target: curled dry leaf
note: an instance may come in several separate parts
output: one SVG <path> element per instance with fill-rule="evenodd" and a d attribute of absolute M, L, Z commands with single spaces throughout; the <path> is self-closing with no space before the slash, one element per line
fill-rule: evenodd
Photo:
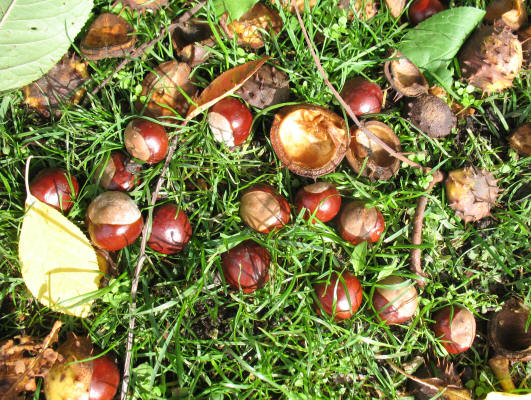
<path fill-rule="evenodd" d="M 262 66 L 270 57 L 264 57 L 257 60 L 251 61 L 233 68 L 223 73 L 219 76 L 206 88 L 205 88 L 196 102 L 196 105 L 191 107 L 186 118 L 188 120 L 190 120 L 197 116 L 223 98 L 233 93 L 243 85 Z"/>
<path fill-rule="evenodd" d="M 133 26 L 120 16 L 110 13 L 103 13 L 94 20 L 85 36 L 80 43 L 80 50 L 85 57 L 90 60 L 97 60 L 105 58 L 122 57 L 132 50 L 133 50 L 136 39 Z"/>
<path fill-rule="evenodd" d="M 61 104 L 66 103 L 76 104 L 80 101 L 86 91 L 82 86 L 89 77 L 85 63 L 80 60 L 76 55 L 67 55 L 45 75 L 38 80 L 26 86 L 22 89 L 24 93 L 24 103 L 37 111 L 48 119 L 53 113 L 56 117 L 61 115 L 60 108 Z"/>
<path fill-rule="evenodd" d="M 0 343 L 0 399 L 13 399 L 17 393 L 24 391 L 36 391 L 36 386 L 35 377 L 44 377 L 55 362 L 60 356 L 57 352 L 49 347 L 58 340 L 58 333 L 62 324 L 60 321 L 56 321 L 52 329 L 45 339 L 41 341 L 35 338 L 27 336 L 16 336 L 12 339 Z"/>
<path fill-rule="evenodd" d="M 485 20 L 492 22 L 499 20 L 512 30 L 518 30 L 523 26 L 527 19 L 527 12 L 524 0 L 493 0 L 486 8 Z"/>
<path fill-rule="evenodd" d="M 98 256 L 89 241 L 79 228 L 71 222 L 58 211 L 32 196 L 27 186 L 26 212 L 24 217 L 20 234 L 18 250 L 22 276 L 28 289 L 42 304 L 51 308 L 52 310 L 79 317 L 87 317 L 93 300 L 87 300 L 86 296 L 98 289 L 102 273 L 106 271 L 106 266 Z"/>
<path fill-rule="evenodd" d="M 511 148 L 520 154 L 526 156 L 531 156 L 531 122 L 528 122 L 515 130 L 508 139 Z"/>

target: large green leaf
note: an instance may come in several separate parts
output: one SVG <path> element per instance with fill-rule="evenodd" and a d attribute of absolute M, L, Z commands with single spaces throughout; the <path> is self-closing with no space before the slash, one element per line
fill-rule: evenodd
<path fill-rule="evenodd" d="M 64 55 L 88 18 L 93 5 L 93 0 L 0 0 L 0 91 L 18 88 L 30 83 L 48 72 Z"/>
<path fill-rule="evenodd" d="M 485 15 L 485 11 L 471 7 L 457 7 L 437 13 L 419 24 L 405 35 L 398 46 L 399 50 L 424 73 L 427 72 L 437 76 L 447 82 L 452 79 L 447 67 L 459 50 L 468 36 Z"/>
<path fill-rule="evenodd" d="M 242 15 L 253 7 L 259 0 L 214 0 L 213 5 L 215 9 L 216 14 L 219 18 L 223 13 L 228 12 L 230 20 L 235 20 L 239 19 Z"/>

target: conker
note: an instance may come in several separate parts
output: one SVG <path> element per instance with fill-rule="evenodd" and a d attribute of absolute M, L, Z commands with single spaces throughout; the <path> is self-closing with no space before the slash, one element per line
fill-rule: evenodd
<path fill-rule="evenodd" d="M 338 222 L 338 230 L 341 237 L 345 240 L 355 245 L 365 241 L 372 243 L 378 241 L 385 227 L 383 216 L 376 208 L 366 208 L 364 203 L 357 201 L 353 201 L 346 205 L 340 214 Z"/>
<path fill-rule="evenodd" d="M 408 11 L 410 20 L 413 24 L 417 24 L 423 21 L 429 17 L 445 9 L 445 6 L 438 0 L 415 0 L 410 6 Z"/>
<path fill-rule="evenodd" d="M 63 400 L 76 399 L 99 400 L 112 400 L 117 390 L 120 379 L 119 371 L 114 361 L 107 354 L 88 361 L 81 361 L 95 357 L 95 351 L 91 342 L 87 339 L 70 336 L 68 340 L 58 348 L 58 353 L 62 356 L 62 360 L 56 361 L 46 376 L 44 382 L 44 391 L 46 400 Z"/>
<path fill-rule="evenodd" d="M 333 316 L 336 321 L 344 320 L 349 318 L 357 311 L 361 304 L 362 300 L 362 287 L 358 278 L 346 271 L 340 274 L 334 271 L 331 275 L 329 281 L 320 282 L 314 285 L 315 294 L 319 302 L 316 306 L 316 312 L 321 316 L 321 308 L 329 315 Z"/>
<path fill-rule="evenodd" d="M 118 151 L 113 151 L 108 161 L 101 164 L 96 171 L 95 178 L 104 189 L 114 191 L 130 191 L 138 184 L 139 180 L 138 175 L 141 169 L 141 165 L 131 160 L 124 154 Z"/>
<path fill-rule="evenodd" d="M 74 205 L 73 201 L 77 196 L 79 192 L 79 183 L 75 177 L 67 174 L 65 170 L 58 168 L 48 168 L 39 172 L 30 183 L 30 193 L 39 200 L 60 211 L 66 212 Z"/>
<path fill-rule="evenodd" d="M 250 293 L 264 286 L 269 278 L 270 254 L 268 250 L 251 240 L 246 240 L 233 248 L 222 255 L 222 268 L 225 279 L 230 286 L 237 290 L 241 289 L 245 293 Z"/>
<path fill-rule="evenodd" d="M 435 323 L 433 330 L 436 336 L 440 338 L 442 344 L 449 353 L 456 354 L 464 352 L 470 348 L 475 338 L 476 324 L 474 316 L 472 312 L 465 308 L 460 306 L 447 306 L 437 312 L 434 317 Z"/>
<path fill-rule="evenodd" d="M 240 145 L 246 140 L 249 135 L 251 127 L 253 121 L 253 117 L 248 107 L 244 104 L 235 98 L 230 97 L 226 97 L 215 104 L 210 110 L 208 114 L 208 122 L 211 130 L 216 140 L 223 143 L 231 147 Z"/>
<path fill-rule="evenodd" d="M 325 182 L 318 182 L 313 184 L 302 187 L 298 192 L 295 198 L 295 207 L 298 215 L 303 208 L 307 210 L 304 214 L 304 219 L 309 220 L 313 214 L 316 217 L 311 219 L 314 224 L 318 220 L 322 222 L 327 222 L 334 218 L 340 210 L 341 202 L 341 197 L 337 189 L 334 184 Z"/>
<path fill-rule="evenodd" d="M 378 84 L 369 81 L 362 77 L 356 77 L 346 82 L 341 92 L 341 96 L 350 107 L 356 116 L 367 114 L 379 113 L 381 109 L 383 98 L 383 93 Z"/>
<path fill-rule="evenodd" d="M 418 297 L 417 292 L 413 284 L 405 285 L 406 280 L 398 276 L 391 275 L 377 282 L 373 297 L 373 305 L 378 314 L 379 318 L 387 324 L 399 324 L 408 320 L 413 316 L 417 309 L 418 303 Z"/>
<path fill-rule="evenodd" d="M 168 136 L 165 129 L 162 125 L 147 120 L 139 119 L 134 119 L 126 127 L 124 135 L 124 143 L 130 155 L 149 164 L 157 163 L 163 160 L 166 156 L 168 149 Z"/>
<path fill-rule="evenodd" d="M 192 229 L 187 215 L 174 204 L 166 204 L 156 208 L 153 214 L 151 234 L 149 239 L 147 245 L 154 250 L 164 254 L 173 254 L 182 250 L 185 245 L 189 242 L 192 233 Z"/>
<path fill-rule="evenodd" d="M 276 191 L 272 186 L 265 184 L 255 184 L 245 190 L 241 198 L 240 209 L 240 215 L 243 221 L 252 229 L 258 232 L 267 234 L 275 228 L 281 228 L 289 222 L 290 218 L 290 209 L 287 200 Z"/>
<path fill-rule="evenodd" d="M 90 204 L 88 208 L 86 221 L 89 234 L 92 241 L 97 247 L 110 251 L 114 251 L 119 250 L 133 243 L 141 233 L 143 222 L 141 214 L 138 208 L 131 198 L 126 194 L 122 192 L 112 191 L 107 191 L 96 197 Z"/>

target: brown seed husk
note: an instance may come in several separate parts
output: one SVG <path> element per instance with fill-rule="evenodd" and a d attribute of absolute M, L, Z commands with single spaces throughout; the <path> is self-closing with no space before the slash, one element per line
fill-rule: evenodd
<path fill-rule="evenodd" d="M 355 126 L 351 127 L 351 141 L 346 153 L 347 160 L 356 173 L 362 172 L 362 175 L 374 180 L 389 180 L 396 172 L 400 166 L 400 162 L 397 158 L 393 157 L 379 145 L 373 141 L 360 129 Z M 369 121 L 365 123 L 365 127 L 397 152 L 401 152 L 401 147 L 400 140 L 391 128 L 385 124 L 377 121 Z M 367 159 L 364 170 L 365 159 Z"/>
<path fill-rule="evenodd" d="M 494 0 L 487 6 L 486 11 L 485 20 L 491 22 L 499 21 L 514 31 L 519 29 L 523 26 L 527 19 L 527 12 L 524 0 Z"/>
<path fill-rule="evenodd" d="M 179 115 L 184 116 L 189 107 L 189 103 L 180 90 L 193 97 L 197 90 L 190 79 L 191 68 L 188 64 L 178 62 L 173 60 L 161 64 L 146 76 L 143 82 L 141 96 L 148 96 L 148 102 L 145 109 L 145 114 L 154 117 L 161 117 L 174 116 L 176 111 Z M 139 99 L 135 104 L 137 111 L 141 112 L 144 108 L 144 105 Z"/>
<path fill-rule="evenodd" d="M 239 46 L 248 46 L 255 50 L 265 45 L 262 31 L 270 32 L 270 34 L 275 35 L 279 33 L 282 28 L 283 23 L 277 11 L 272 9 L 263 3 L 256 3 L 253 8 L 245 13 L 238 19 L 227 24 L 228 14 L 226 13 L 220 18 L 220 24 L 224 31 L 231 39 L 236 36 Z"/>
<path fill-rule="evenodd" d="M 402 95 L 410 97 L 416 97 L 428 92 L 429 86 L 427 81 L 423 75 L 415 65 L 400 52 L 396 52 L 390 57 L 395 59 L 388 61 L 384 64 L 384 69 L 385 75 L 388 81 L 395 90 Z"/>
<path fill-rule="evenodd" d="M 489 321 L 488 332 L 489 341 L 496 353 L 505 357 L 511 360 L 520 361 L 531 361 L 531 327 L 527 326 L 528 319 L 530 311 L 519 299 L 513 298 L 504 304 L 501 310 L 495 314 Z"/>
<path fill-rule="evenodd" d="M 457 118 L 446 103 L 438 97 L 430 94 L 424 94 L 412 100 L 408 105 L 408 117 L 415 126 L 429 136 L 433 138 L 437 138 L 444 137 L 450 134 L 452 129 L 456 127 Z"/>
<path fill-rule="evenodd" d="M 132 9 L 135 9 L 144 12 L 147 10 L 155 10 L 161 8 L 165 6 L 169 3 L 169 0 L 121 0 L 125 5 Z"/>
<path fill-rule="evenodd" d="M 25 97 L 24 103 L 37 111 L 46 118 L 50 117 L 52 113 L 57 117 L 61 116 L 60 107 L 63 103 L 76 104 L 80 101 L 86 90 L 81 86 L 88 80 L 89 76 L 86 66 L 86 63 L 82 62 L 78 56 L 68 54 L 45 75 L 38 80 L 22 88 Z"/>
<path fill-rule="evenodd" d="M 88 358 L 92 356 L 93 350 L 92 344 L 88 339 L 75 337 L 71 335 L 66 342 L 61 345 L 58 349 L 63 358 L 62 362 L 56 362 L 49 372 L 44 382 L 44 391 L 46 400 L 88 399 L 93 370 L 93 361 L 77 362 Z"/>
<path fill-rule="evenodd" d="M 531 66 L 531 26 L 527 26 L 526 28 L 523 28 L 518 31 L 518 37 L 522 44 L 523 56 L 524 60 L 523 62 L 527 69 Z"/>
<path fill-rule="evenodd" d="M 531 122 L 529 122 L 517 128 L 508 139 L 511 148 L 520 154 L 526 156 L 531 156 Z"/>
<path fill-rule="evenodd" d="M 464 45 L 459 56 L 459 60 L 461 67 L 463 77 L 472 85 L 487 93 L 497 92 L 512 87 L 512 81 L 519 73 L 522 67 L 523 59 L 523 52 L 521 43 L 516 36 L 506 27 L 497 25 L 493 26 L 485 26 L 478 30 Z"/>
<path fill-rule="evenodd" d="M 344 119 L 333 112 L 320 106 L 308 104 L 283 107 L 276 115 L 270 133 L 270 137 L 274 151 L 284 166 L 299 175 L 315 178 L 333 171 L 341 161 L 345 155 L 348 143 L 348 134 Z"/>
<path fill-rule="evenodd" d="M 288 77 L 286 73 L 268 64 L 264 64 L 236 93 L 252 106 L 262 109 L 274 105 L 289 101 L 290 94 Z"/>
<path fill-rule="evenodd" d="M 207 60 L 210 55 L 208 48 L 214 47 L 215 43 L 211 29 L 207 21 L 195 19 L 191 19 L 180 26 L 172 33 L 172 45 L 180 59 L 182 61 L 188 64 L 192 67 L 199 65 Z"/>
<path fill-rule="evenodd" d="M 133 49 L 136 39 L 133 26 L 120 16 L 110 13 L 104 13 L 97 17 L 90 26 L 87 33 L 80 43 L 80 49 L 84 57 L 90 60 L 99 60 L 104 58 L 123 57 Z"/>
<path fill-rule="evenodd" d="M 497 199 L 499 191 L 496 180 L 490 172 L 472 166 L 450 172 L 445 182 L 446 193 L 451 207 L 453 208 L 457 216 L 467 222 L 479 220 L 489 215 L 491 208 L 495 203 Z"/>

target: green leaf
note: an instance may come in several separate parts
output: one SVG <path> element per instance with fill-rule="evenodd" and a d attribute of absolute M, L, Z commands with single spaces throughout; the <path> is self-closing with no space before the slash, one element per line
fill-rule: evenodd
<path fill-rule="evenodd" d="M 471 7 L 457 7 L 437 13 L 419 24 L 405 35 L 397 48 L 403 54 L 424 73 L 428 73 L 446 83 L 451 82 L 451 73 L 446 69 L 461 47 L 468 36 L 485 15 L 485 11 Z"/>
<path fill-rule="evenodd" d="M 87 20 L 93 5 L 93 0 L 0 0 L 0 91 L 19 88 L 39 78 L 50 70 L 62 57 L 66 53 L 72 42 Z"/>
<path fill-rule="evenodd" d="M 239 19 L 242 15 L 252 8 L 259 0 L 214 0 L 213 5 L 216 12 L 217 17 L 221 16 L 223 13 L 228 12 L 230 20 L 235 20 Z"/>

